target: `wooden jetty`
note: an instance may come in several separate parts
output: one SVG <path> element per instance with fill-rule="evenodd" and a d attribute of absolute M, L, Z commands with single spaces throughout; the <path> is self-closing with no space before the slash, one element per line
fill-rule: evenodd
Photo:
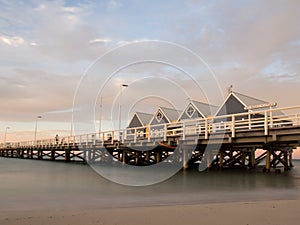
<path fill-rule="evenodd" d="M 195 118 L 174 122 L 136 127 L 130 127 L 121 130 L 73 136 L 56 139 L 50 139 L 2 144 L 0 148 L 0 157 L 6 157 L 45 160 L 81 161 L 91 163 L 114 163 L 118 161 L 137 166 L 145 166 L 160 163 L 180 162 L 184 168 L 195 165 L 201 165 L 207 168 L 228 168 L 232 167 L 247 168 L 253 168 L 263 164 L 263 171 L 281 168 L 288 170 L 292 168 L 292 153 L 300 144 L 300 106 L 256 111 L 249 110 L 248 112 L 202 118 Z"/>

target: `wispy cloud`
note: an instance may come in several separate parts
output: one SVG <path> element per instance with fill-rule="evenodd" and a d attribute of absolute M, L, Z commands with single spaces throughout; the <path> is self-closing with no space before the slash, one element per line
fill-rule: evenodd
<path fill-rule="evenodd" d="M 269 1 L 250 0 L 240 1 L 196 1 L 192 0 L 180 1 L 138 1 L 134 0 L 124 1 L 117 0 L 97 1 L 24 1 L 0 1 L 0 95 L 1 103 L 6 106 L 0 109 L 0 116 L 2 121 L 30 121 L 36 113 L 57 112 L 48 114 L 48 120 L 69 121 L 68 113 L 63 110 L 70 108 L 78 80 L 95 59 L 112 49 L 126 44 L 149 40 L 160 40 L 174 42 L 184 46 L 201 56 L 214 71 L 218 81 L 225 90 L 232 83 L 235 90 L 259 97 L 261 94 L 266 100 L 295 105 L 300 101 L 294 97 L 299 95 L 298 87 L 300 83 L 299 75 L 300 67 L 300 16 L 299 12 L 300 2 L 289 0 L 284 2 L 279 0 Z M 137 85 L 141 74 L 147 74 L 166 77 L 171 71 L 146 70 L 149 67 L 137 68 L 131 67 L 117 82 L 135 81 Z M 180 75 L 174 73 L 172 78 L 179 80 L 183 88 L 189 89 L 191 84 Z M 136 52 L 129 52 L 127 57 L 131 57 Z M 115 98 L 112 93 L 107 102 Z M 113 90 L 117 93 L 118 87 L 113 86 Z M 147 85 L 137 90 L 142 92 Z M 169 57 L 178 57 L 175 53 Z M 132 93 L 138 96 L 142 93 Z"/>
<path fill-rule="evenodd" d="M 98 43 L 108 43 L 112 41 L 109 39 L 95 38 L 97 39 L 90 40 L 89 43 L 93 44 Z"/>
<path fill-rule="evenodd" d="M 21 37 L 15 36 L 11 37 L 7 36 L 2 36 L 1 34 L 0 39 L 0 41 L 1 43 L 9 46 L 18 47 L 24 44 L 25 44 L 25 40 Z"/>
<path fill-rule="evenodd" d="M 114 9 L 122 7 L 123 5 L 120 1 L 114 0 L 109 0 L 107 4 L 107 7 L 110 9 Z"/>

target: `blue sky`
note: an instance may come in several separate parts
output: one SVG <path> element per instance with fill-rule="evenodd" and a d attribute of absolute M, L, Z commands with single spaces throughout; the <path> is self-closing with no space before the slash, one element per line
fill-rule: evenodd
<path fill-rule="evenodd" d="M 299 1 L 260 1 L 256 0 L 234 1 L 199 1 L 193 0 L 171 1 L 113 0 L 91 1 L 10 1 L 0 0 L 0 100 L 2 106 L 0 110 L 0 129 L 4 131 L 6 126 L 10 126 L 10 138 L 16 138 L 22 132 L 30 137 L 34 128 L 34 122 L 37 115 L 43 115 L 43 119 L 39 122 L 39 129 L 52 136 L 54 132 L 68 133 L 70 113 L 76 88 L 81 77 L 99 56 L 119 46 L 142 40 L 159 40 L 171 42 L 184 46 L 200 56 L 214 72 L 225 96 L 227 87 L 232 84 L 234 90 L 269 101 L 277 101 L 280 106 L 299 105 L 300 61 L 300 28 Z M 120 82 L 131 82 L 149 71 L 155 74 L 157 80 L 159 76 L 175 80 L 185 89 L 190 89 L 190 98 L 205 101 L 201 97 L 185 77 L 167 68 L 150 68 L 146 64 L 145 67 L 134 67 L 114 77 L 119 82 L 112 82 L 105 101 L 110 102 L 116 101 Z M 107 115 L 104 119 L 109 124 L 111 109 L 107 109 Z M 131 94 L 143 95 L 133 90 Z M 213 102 L 213 104 L 221 104 L 221 100 Z M 183 108 L 186 102 L 182 101 Z"/>

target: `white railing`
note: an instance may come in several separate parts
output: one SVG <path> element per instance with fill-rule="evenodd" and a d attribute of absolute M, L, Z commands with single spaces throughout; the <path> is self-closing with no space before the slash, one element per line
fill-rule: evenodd
<path fill-rule="evenodd" d="M 221 132 L 231 133 L 231 137 L 235 137 L 237 132 L 258 129 L 264 130 L 264 135 L 268 135 L 270 129 L 294 126 L 300 126 L 300 106 L 295 107 L 290 107 L 243 113 L 205 118 L 200 118 L 191 120 L 187 120 L 166 124 L 161 124 L 142 127 L 128 128 L 118 131 L 107 131 L 99 133 L 95 133 L 72 136 L 63 137 L 58 140 L 56 138 L 33 141 L 13 142 L 0 145 L 0 148 L 8 148 L 38 146 L 58 147 L 65 145 L 69 145 L 92 146 L 97 145 L 102 146 L 105 144 L 114 144 L 119 142 L 126 143 L 136 143 L 156 141 L 167 141 L 168 138 L 176 138 L 180 137 L 183 141 L 188 138 L 203 135 L 203 139 L 208 139 L 210 134 Z M 277 112 L 286 113 L 282 115 Z"/>

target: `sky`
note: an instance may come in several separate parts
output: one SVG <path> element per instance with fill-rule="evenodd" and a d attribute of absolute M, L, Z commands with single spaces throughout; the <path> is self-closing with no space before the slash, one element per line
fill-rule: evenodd
<path fill-rule="evenodd" d="M 160 105 L 182 109 L 186 106 L 188 99 L 203 101 L 216 105 L 221 105 L 227 93 L 227 88 L 232 84 L 235 91 L 271 102 L 277 102 L 279 107 L 300 105 L 299 95 L 300 75 L 300 1 L 286 1 L 234 0 L 222 1 L 206 0 L 174 0 L 170 1 L 122 0 L 81 1 L 77 0 L 45 1 L 32 0 L 26 1 L 0 0 L 0 138 L 4 136 L 6 127 L 11 127 L 7 131 L 7 141 L 33 139 L 37 116 L 42 116 L 38 121 L 38 138 L 53 137 L 57 132 L 60 136 L 70 134 L 72 115 L 72 110 L 78 110 L 85 107 L 83 98 L 78 102 L 78 93 L 88 96 L 97 93 L 91 98 L 94 103 L 95 130 L 101 114 L 102 129 L 115 129 L 118 125 L 118 102 L 123 101 L 122 127 L 126 126 L 134 111 L 145 111 L 153 114 Z M 118 50 L 124 46 L 153 40 L 168 43 L 173 43 L 196 54 L 205 62 L 194 77 L 190 77 L 182 71 L 169 64 L 144 62 L 124 67 L 111 76 L 100 70 L 98 80 L 93 80 L 90 75 L 102 56 L 114 54 L 111 63 L 118 63 Z M 97 90 L 86 88 L 82 91 L 82 83 L 86 77 L 90 83 L 102 81 Z M 221 94 L 211 97 L 205 92 L 207 87 Z M 129 60 L 138 53 L 126 47 Z M 170 58 L 182 59 L 182 54 L 170 54 Z M 120 89 L 121 84 L 129 84 L 128 88 Z M 208 82 L 213 75 L 215 85 Z M 159 49 L 158 53 L 163 53 L 164 49 Z M 103 105 L 100 109 L 100 98 Z"/>

